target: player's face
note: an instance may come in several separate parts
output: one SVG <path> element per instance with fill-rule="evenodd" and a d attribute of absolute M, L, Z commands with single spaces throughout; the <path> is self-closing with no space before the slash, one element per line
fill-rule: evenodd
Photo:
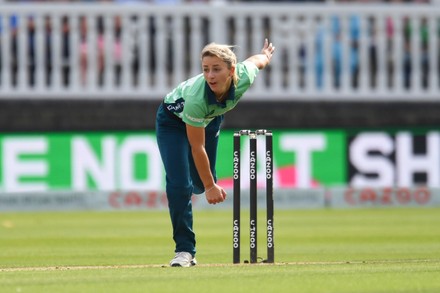
<path fill-rule="evenodd" d="M 202 66 L 204 77 L 212 91 L 215 93 L 218 98 L 222 97 L 229 89 L 234 71 L 234 68 L 228 68 L 228 65 L 221 59 L 217 57 L 213 56 L 205 56 L 202 60 Z"/>

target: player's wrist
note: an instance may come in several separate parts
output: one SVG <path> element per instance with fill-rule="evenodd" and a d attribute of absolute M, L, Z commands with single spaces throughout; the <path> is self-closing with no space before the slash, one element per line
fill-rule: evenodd
<path fill-rule="evenodd" d="M 215 184 L 216 186 L 215 182 L 210 183 L 212 184 L 205 185 L 205 192 L 207 192 L 215 188 Z"/>
<path fill-rule="evenodd" d="M 214 189 L 215 187 L 215 185 L 210 186 L 212 187 L 206 188 L 205 189 L 205 193 L 206 193 Z"/>

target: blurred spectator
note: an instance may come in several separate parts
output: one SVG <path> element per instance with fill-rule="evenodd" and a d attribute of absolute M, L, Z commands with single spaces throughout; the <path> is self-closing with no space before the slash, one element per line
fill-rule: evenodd
<path fill-rule="evenodd" d="M 104 35 L 105 31 L 104 26 L 104 18 L 100 15 L 97 20 L 97 59 L 98 81 L 98 85 L 103 86 L 105 81 L 104 81 L 105 59 L 105 39 Z"/>
<path fill-rule="evenodd" d="M 300 88 L 305 88 L 306 84 L 306 74 L 308 69 L 309 71 L 307 60 L 307 55 L 311 52 L 307 52 L 306 37 L 308 33 L 308 28 L 305 22 L 305 18 L 301 16 L 300 21 L 297 25 L 297 31 L 299 44 L 298 49 L 297 56 L 294 57 L 297 58 L 298 67 L 297 75 L 298 73 L 298 83 Z M 288 59 L 290 54 L 283 51 L 282 58 L 286 60 Z M 289 71 L 288 62 L 283 62 L 286 67 L 284 71 L 287 72 Z"/>
<path fill-rule="evenodd" d="M 325 58 L 324 51 L 325 29 L 324 25 L 322 23 L 318 23 L 317 30 L 317 32 L 315 42 L 315 54 L 314 58 L 315 64 L 316 86 L 318 89 L 322 89 L 324 84 L 324 62 Z"/>
<path fill-rule="evenodd" d="M 116 16 L 114 20 L 115 21 L 114 26 L 115 41 L 114 46 L 113 52 L 114 60 L 114 65 L 115 77 L 114 84 L 118 86 L 121 84 L 122 62 L 122 45 L 121 41 L 122 27 L 121 17 L 120 16 Z"/>
<path fill-rule="evenodd" d="M 350 42 L 351 40 L 350 49 L 350 65 L 351 81 L 351 85 L 354 89 L 358 88 L 359 82 L 360 61 L 359 52 L 360 27 L 360 22 L 359 15 L 352 15 L 350 18 Z"/>
<path fill-rule="evenodd" d="M 332 34 L 332 62 L 333 80 L 333 84 L 334 88 L 339 89 L 341 84 L 342 66 L 342 56 L 343 52 L 341 40 L 341 32 L 340 19 L 334 15 L 332 18 L 332 30 L 331 28 Z"/>
<path fill-rule="evenodd" d="M 13 86 L 16 86 L 18 81 L 18 48 L 18 23 L 19 21 L 17 16 L 13 14 L 10 18 L 10 34 L 11 32 L 10 38 L 11 36 L 10 43 L 10 58 L 11 78 L 11 82 Z"/>
<path fill-rule="evenodd" d="M 62 44 L 61 59 L 62 83 L 65 87 L 69 86 L 70 76 L 70 57 L 71 53 L 70 30 L 69 18 L 67 16 L 63 16 L 62 19 Z"/>
<path fill-rule="evenodd" d="M 117 86 L 121 85 L 122 63 L 122 42 L 121 44 L 122 27 L 121 16 L 118 15 L 113 18 L 112 26 L 109 28 L 112 30 L 111 34 L 113 34 L 110 39 L 114 42 L 107 48 L 106 46 L 105 33 L 104 18 L 101 16 L 96 19 L 96 52 L 97 80 L 98 85 L 103 86 L 105 82 L 104 77 L 104 72 L 106 70 L 106 58 L 111 58 L 113 66 L 113 68 L 108 68 L 108 70 L 113 70 L 113 84 Z M 88 45 L 88 38 L 89 28 L 94 28 L 93 24 L 88 23 L 88 19 L 84 16 L 80 16 L 80 42 L 79 46 L 80 74 L 80 80 L 82 85 L 87 85 L 90 70 L 91 70 L 89 62 L 89 50 L 95 49 L 95 47 Z M 107 49 L 110 53 L 111 54 L 106 54 Z"/>
<path fill-rule="evenodd" d="M 411 39 L 412 29 L 411 24 L 411 20 L 407 17 L 404 18 L 403 31 L 403 40 L 404 44 L 403 53 L 403 85 L 405 89 L 409 89 L 411 86 L 411 76 L 413 68 L 412 67 L 412 60 Z"/>
<path fill-rule="evenodd" d="M 88 29 L 87 28 L 88 22 L 87 24 L 87 19 L 85 16 L 81 16 L 80 19 L 79 26 L 80 24 L 80 31 L 79 29 L 80 35 L 79 53 L 80 67 L 80 80 L 82 85 L 86 85 L 87 83 L 88 58 L 88 54 L 87 33 Z"/>
<path fill-rule="evenodd" d="M 139 38 L 139 33 L 138 20 L 137 16 L 133 16 L 130 23 L 130 27 L 128 31 L 129 33 L 129 46 L 128 46 L 131 58 L 131 64 L 132 84 L 135 86 L 139 84 L 140 57 Z"/>
<path fill-rule="evenodd" d="M 394 58 L 394 26 L 393 21 L 391 17 L 387 17 L 386 20 L 386 72 L 387 84 L 389 88 L 393 88 L 393 81 L 395 72 L 394 67 L 395 67 Z"/>
<path fill-rule="evenodd" d="M 35 33 L 35 28 L 34 17 L 30 16 L 28 19 L 28 53 L 27 51 L 28 59 L 28 83 L 32 88 L 35 84 L 35 80 L 36 58 L 36 54 Z"/>
<path fill-rule="evenodd" d="M 430 70 L 429 51 L 429 44 L 430 40 L 429 35 L 428 20 L 424 17 L 421 21 L 420 30 L 421 42 L 420 46 L 421 52 L 421 80 L 422 88 L 426 89 L 429 85 L 429 74 Z"/>
<path fill-rule="evenodd" d="M 377 44 L 377 33 L 376 22 L 374 17 L 370 17 L 368 20 L 368 29 L 369 41 L 368 48 L 369 70 L 369 84 L 371 88 L 376 88 L 377 84 L 378 61 Z"/>
<path fill-rule="evenodd" d="M 298 51 L 298 67 L 299 83 L 299 87 L 303 89 L 306 85 L 307 62 L 307 49 L 306 45 L 304 41 L 301 41 Z"/>
<path fill-rule="evenodd" d="M 52 28 L 51 19 L 48 15 L 45 18 L 45 25 L 44 23 L 45 30 L 44 34 L 45 50 L 44 58 L 45 58 L 44 62 L 45 66 L 45 82 L 46 86 L 50 86 L 51 84 L 52 68 L 53 70 L 52 49 L 51 45 L 52 43 Z"/>

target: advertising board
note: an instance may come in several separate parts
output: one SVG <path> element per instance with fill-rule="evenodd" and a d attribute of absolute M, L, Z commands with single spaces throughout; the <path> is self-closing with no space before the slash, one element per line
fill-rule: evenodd
<path fill-rule="evenodd" d="M 333 130 L 274 130 L 274 188 L 310 188 L 340 186 L 347 186 L 355 188 L 375 188 L 425 186 L 432 188 L 440 188 L 440 131 L 431 129 L 421 131 L 413 130 L 367 130 L 351 131 L 340 129 Z M 72 191 L 109 191 L 152 190 L 163 191 L 165 175 L 153 131 L 147 132 L 92 132 L 70 133 L 14 134 L 0 134 L 0 192 L 37 192 L 67 190 Z M 217 174 L 219 182 L 226 188 L 232 188 L 232 131 L 224 130 L 220 136 L 217 164 Z M 245 189 L 249 182 L 246 177 L 249 161 L 249 141 L 242 141 L 242 185 Z M 257 176 L 264 179 L 264 141 L 257 141 Z"/>

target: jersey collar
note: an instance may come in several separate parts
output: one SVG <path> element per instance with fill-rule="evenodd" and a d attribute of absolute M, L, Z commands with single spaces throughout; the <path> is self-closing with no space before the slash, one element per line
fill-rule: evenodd
<path fill-rule="evenodd" d="M 205 87 L 208 99 L 208 101 L 210 105 L 216 105 L 220 106 L 224 108 L 226 107 L 226 101 L 229 100 L 234 100 L 235 94 L 235 87 L 232 82 L 228 92 L 227 98 L 222 102 L 217 102 L 214 92 L 212 91 L 207 82 L 205 82 Z"/>

